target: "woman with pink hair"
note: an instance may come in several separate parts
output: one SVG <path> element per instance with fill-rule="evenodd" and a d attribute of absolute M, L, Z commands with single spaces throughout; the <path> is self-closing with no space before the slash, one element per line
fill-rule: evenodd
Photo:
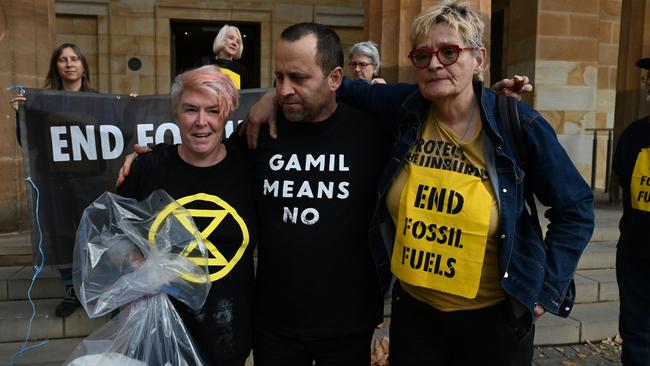
<path fill-rule="evenodd" d="M 243 366 L 251 350 L 252 319 L 251 310 L 254 275 L 252 249 L 257 237 L 255 208 L 253 198 L 251 161 L 246 151 L 236 143 L 222 140 L 226 117 L 239 105 L 239 95 L 233 82 L 216 66 L 208 65 L 177 75 L 171 89 L 172 111 L 180 130 L 181 145 L 158 145 L 152 152 L 141 155 L 133 162 L 129 175 L 117 191 L 120 195 L 143 200 L 155 190 L 163 189 L 189 210 L 208 250 L 211 287 L 207 300 L 199 312 L 178 301 L 172 300 L 207 364 Z M 191 261 L 193 253 L 187 253 Z"/>

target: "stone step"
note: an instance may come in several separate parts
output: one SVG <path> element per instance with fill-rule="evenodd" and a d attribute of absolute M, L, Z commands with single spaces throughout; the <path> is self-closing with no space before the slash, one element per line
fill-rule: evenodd
<path fill-rule="evenodd" d="M 608 337 L 614 337 L 618 332 L 618 312 L 619 304 L 616 300 L 609 302 L 604 302 L 588 304 L 576 304 L 573 309 L 569 317 L 565 319 L 549 314 L 545 314 L 536 324 L 535 345 L 582 343 L 588 341 L 600 341 Z"/>
<path fill-rule="evenodd" d="M 61 365 L 84 338 L 66 338 L 64 339 L 49 339 L 47 343 L 39 347 L 27 351 L 18 357 L 14 359 L 14 365 L 27 365 L 48 366 Z M 8 364 L 11 358 L 21 347 L 24 342 L 16 342 L 0 343 L 0 364 Z M 28 342 L 27 346 L 36 344 L 39 342 Z"/>
<path fill-rule="evenodd" d="M 27 265 L 32 265 L 32 250 L 30 240 L 30 232 L 22 232 L 20 233 L 9 233 L 0 235 L 0 267 L 8 266 Z"/>
<path fill-rule="evenodd" d="M 577 271 L 575 278 L 576 286 L 576 303 L 590 303 L 614 301 L 618 301 L 618 285 L 616 279 L 616 270 L 613 268 L 609 269 L 590 269 Z"/>
<path fill-rule="evenodd" d="M 578 270 L 593 269 L 604 269 L 615 268 L 616 247 L 616 243 L 611 241 L 599 242 L 592 241 L 586 247 L 578 263 Z"/>
<path fill-rule="evenodd" d="M 33 302 L 36 308 L 36 315 L 32 323 L 31 332 L 29 336 L 29 340 L 35 340 L 49 338 L 85 337 L 102 325 L 109 319 L 109 315 L 93 319 L 88 318 L 83 308 L 78 308 L 68 317 L 62 319 L 54 316 L 54 311 L 61 299 L 40 299 Z M 28 322 L 32 315 L 32 306 L 25 300 L 7 300 L 0 303 L 0 342 L 15 342 L 24 340 L 27 332 Z"/>
<path fill-rule="evenodd" d="M 27 292 L 34 273 L 31 266 L 15 267 L 0 267 L 0 300 L 22 300 L 27 299 Z M 57 268 L 46 266 L 40 273 L 36 280 L 31 293 L 32 299 L 41 299 L 62 298 L 65 293 L 65 288 L 61 280 Z"/>

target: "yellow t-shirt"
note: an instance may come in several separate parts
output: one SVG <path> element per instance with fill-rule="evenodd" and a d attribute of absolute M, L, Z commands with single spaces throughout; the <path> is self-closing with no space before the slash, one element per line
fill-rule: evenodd
<path fill-rule="evenodd" d="M 393 271 L 400 280 L 401 287 L 412 296 L 442 311 L 470 310 L 495 305 L 507 297 L 500 285 L 501 280 L 498 269 L 497 247 L 498 207 L 487 173 L 483 146 L 482 127 L 464 141 L 450 128 L 434 119 L 430 114 L 420 133 L 419 139 L 407 155 L 406 161 L 397 175 L 387 195 L 387 207 L 397 227 L 396 244 L 392 257 Z M 454 225 L 454 208 L 460 206 L 459 201 L 469 203 L 473 191 L 482 196 L 481 208 L 489 218 L 473 212 L 469 220 L 481 221 L 477 226 L 483 228 L 482 243 L 474 244 L 480 239 L 469 239 L 469 230 L 465 230 L 461 242 L 469 244 L 463 249 L 459 244 L 459 228 L 474 227 L 458 219 L 459 225 Z M 452 282 L 438 286 L 438 282 L 458 280 L 451 277 L 463 271 L 462 259 L 449 261 L 455 250 L 470 250 L 478 251 L 476 263 L 474 285 L 455 294 L 457 285 Z M 408 248 L 409 243 L 402 245 L 399 237 L 403 234 L 412 241 L 419 238 L 422 243 L 419 250 Z M 409 206 L 410 200 L 417 202 L 416 208 L 440 209 L 432 217 L 428 212 L 415 210 L 405 211 L 405 206 Z M 418 280 L 405 275 L 399 264 L 403 264 L 408 271 L 419 266 Z M 464 184 L 466 180 L 474 182 L 474 190 L 466 190 L 462 187 L 444 186 L 451 184 Z M 442 227 L 447 230 L 448 243 L 427 239 L 441 238 Z M 454 240 L 452 233 L 453 226 L 458 226 Z M 444 227 L 437 219 L 448 220 Z M 438 184 L 437 196 L 431 193 Z M 448 256 L 437 254 L 444 250 L 448 252 Z M 455 201 L 451 193 L 459 197 Z M 446 192 L 448 199 L 444 201 Z M 445 291 L 433 289 L 441 288 Z M 456 249 L 451 241 L 455 242 Z"/>

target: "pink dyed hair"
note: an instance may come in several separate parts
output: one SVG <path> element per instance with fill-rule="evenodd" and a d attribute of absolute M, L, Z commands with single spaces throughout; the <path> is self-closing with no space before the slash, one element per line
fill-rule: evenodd
<path fill-rule="evenodd" d="M 239 106 L 239 94 L 235 86 L 228 76 L 222 73 L 218 67 L 214 65 L 206 65 L 177 75 L 171 88 L 172 112 L 175 117 L 177 114 L 183 91 L 187 89 L 206 92 L 215 97 L 220 112 L 220 116 L 225 119 L 231 112 Z"/>

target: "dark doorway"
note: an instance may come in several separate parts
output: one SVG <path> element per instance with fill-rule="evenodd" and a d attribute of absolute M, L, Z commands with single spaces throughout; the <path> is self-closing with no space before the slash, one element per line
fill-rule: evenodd
<path fill-rule="evenodd" d="M 491 22 L 491 36 L 490 43 L 491 41 L 490 60 L 490 83 L 493 83 L 504 78 L 505 76 L 504 65 L 504 39 L 506 35 L 505 32 L 505 9 L 502 8 L 493 12 Z"/>
<path fill-rule="evenodd" d="M 261 57 L 260 44 L 260 24 L 244 22 L 170 20 L 171 34 L 171 69 L 172 77 L 184 71 L 201 65 L 201 58 L 215 56 L 212 50 L 213 42 L 220 28 L 225 24 L 236 26 L 242 34 L 244 49 L 242 57 L 239 61 L 247 68 L 250 80 L 250 87 L 255 88 L 260 87 L 260 61 Z"/>

